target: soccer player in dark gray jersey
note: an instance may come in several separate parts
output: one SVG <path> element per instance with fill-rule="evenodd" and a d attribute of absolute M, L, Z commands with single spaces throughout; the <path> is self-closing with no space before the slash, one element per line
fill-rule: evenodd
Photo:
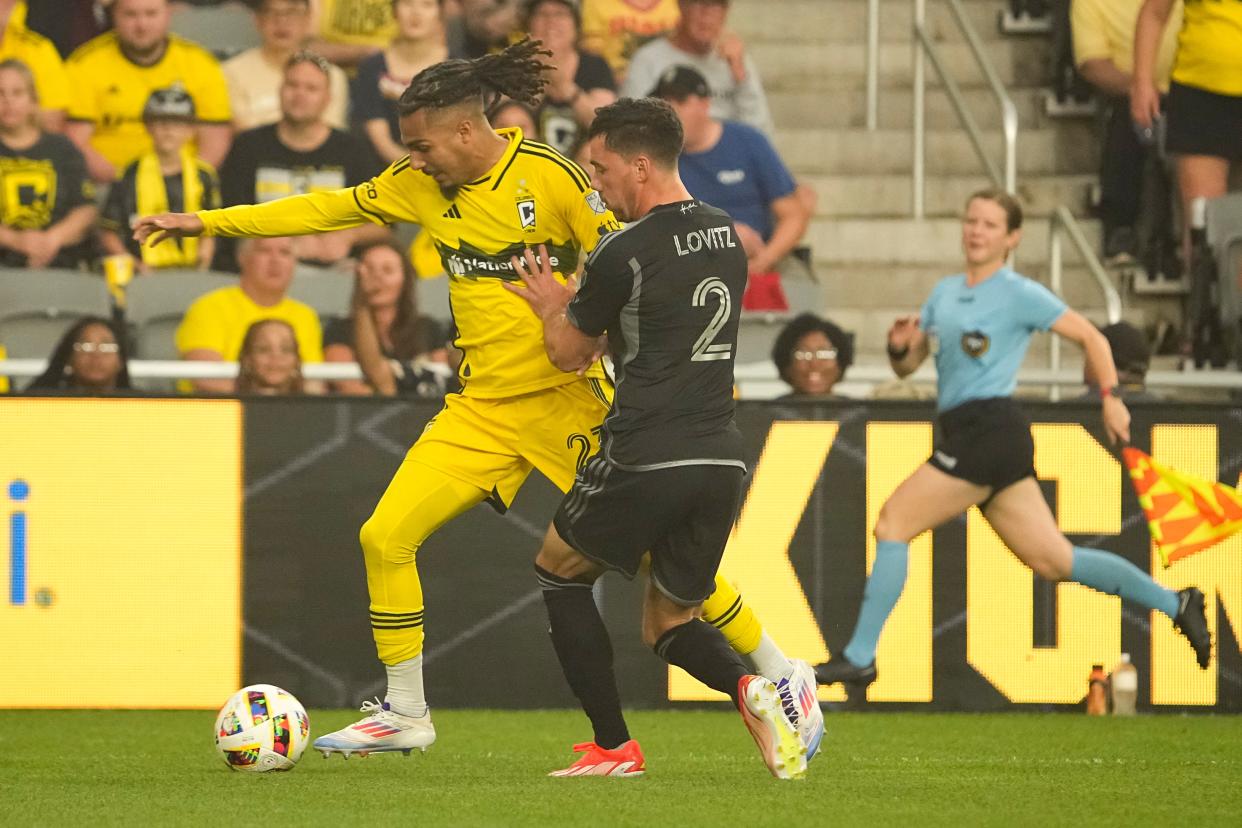
<path fill-rule="evenodd" d="M 747 261 L 730 217 L 719 209 L 691 199 L 656 206 L 642 218 L 604 239 L 588 259 L 579 291 L 564 311 L 568 323 L 590 337 L 608 333 L 617 382 L 614 404 L 604 423 L 603 445 L 605 458 L 620 469 L 639 470 L 691 463 L 743 466 L 740 435 L 733 421 L 733 372 L 740 306 L 747 276 Z"/>
<path fill-rule="evenodd" d="M 603 239 L 588 259 L 579 291 L 554 279 L 545 249 L 512 260 L 522 283 L 504 286 L 527 299 L 542 321 L 548 358 L 562 371 L 582 370 L 609 344 L 619 382 L 598 453 L 585 463 L 557 513 L 535 563 L 549 616 L 551 638 L 567 680 L 593 725 L 595 740 L 575 747 L 583 756 L 553 776 L 633 776 L 646 770 L 639 745 L 629 737 L 616 691 L 610 640 L 594 608 L 590 585 L 608 569 L 634 578 L 649 551 L 650 567 L 643 614 L 643 638 L 660 657 L 734 700 L 771 773 L 781 779 L 801 776 L 823 730 L 809 664 L 795 673 L 801 687 L 751 674 L 715 627 L 700 619 L 701 603 L 709 596 L 740 503 L 745 467 L 733 414 L 733 365 L 741 297 L 746 282 L 746 258 L 727 215 L 690 197 L 676 170 L 682 143 L 681 123 L 664 101 L 623 99 L 599 110 L 588 137 L 593 182 L 609 208 L 630 226 Z"/>

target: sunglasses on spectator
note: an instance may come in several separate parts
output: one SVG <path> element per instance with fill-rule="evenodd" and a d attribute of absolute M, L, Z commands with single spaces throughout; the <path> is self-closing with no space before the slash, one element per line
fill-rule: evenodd
<path fill-rule="evenodd" d="M 74 351 L 81 353 L 94 353 L 115 354 L 119 352 L 119 344 L 115 343 L 110 343 L 76 342 L 73 346 Z"/>
<path fill-rule="evenodd" d="M 820 349 L 815 351 L 805 350 L 794 350 L 793 355 L 794 359 L 799 361 L 822 360 L 835 360 L 837 357 L 837 351 L 833 349 Z"/>

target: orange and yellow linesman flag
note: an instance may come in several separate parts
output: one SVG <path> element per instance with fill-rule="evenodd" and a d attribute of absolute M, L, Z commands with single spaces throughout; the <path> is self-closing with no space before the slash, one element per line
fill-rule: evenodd
<path fill-rule="evenodd" d="M 1126 446 L 1123 456 L 1165 569 L 1174 562 L 1215 544 L 1242 530 L 1242 492 L 1218 482 L 1211 482 L 1187 475 L 1160 464 L 1140 450 Z"/>

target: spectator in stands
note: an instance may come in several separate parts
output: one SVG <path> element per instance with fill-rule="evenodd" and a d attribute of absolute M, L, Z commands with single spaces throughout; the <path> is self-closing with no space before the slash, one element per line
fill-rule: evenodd
<path fill-rule="evenodd" d="M 800 193 L 798 185 L 766 137 L 756 129 L 740 123 L 719 120 L 711 113 L 711 90 L 703 75 L 689 66 L 673 66 L 665 71 L 650 94 L 668 101 L 682 122 L 686 142 L 678 167 L 690 194 L 727 212 L 734 219 L 752 274 L 778 271 L 778 265 L 800 243 L 809 223 L 814 194 Z"/>
<path fill-rule="evenodd" d="M 311 23 L 310 0 L 261 0 L 254 15 L 262 42 L 261 46 L 244 51 L 224 63 L 222 68 L 228 85 L 234 129 L 241 131 L 274 123 L 280 119 L 280 88 L 288 61 L 307 41 Z M 327 123 L 338 130 L 348 127 L 349 81 L 341 67 L 330 66 L 329 104 L 324 116 Z"/>
<path fill-rule="evenodd" d="M 355 186 L 379 171 L 369 147 L 353 135 L 331 128 L 323 118 L 329 99 L 330 66 L 321 56 L 303 50 L 289 60 L 281 87 L 281 121 L 239 134 L 220 174 L 225 205 L 264 203 L 292 195 Z M 327 266 L 343 262 L 354 245 L 388 237 L 386 228 L 370 225 L 322 234 L 297 237 L 293 247 L 298 260 L 311 264 Z M 232 269 L 227 254 L 218 260 L 220 267 Z"/>
<path fill-rule="evenodd" d="M 1114 392 L 1126 402 L 1160 401 L 1161 397 L 1147 390 L 1145 380 L 1150 363 L 1150 348 L 1145 336 L 1137 327 L 1122 321 L 1101 328 L 1101 332 L 1109 344 L 1117 370 L 1118 384 Z M 1080 399 L 1096 401 L 1100 399 L 1100 385 L 1088 363 L 1084 367 L 1084 382 L 1088 390 Z"/>
<path fill-rule="evenodd" d="M 64 135 L 44 133 L 40 128 L 37 86 L 29 67 L 15 59 L 0 60 L 0 267 L 78 267 L 90 257 L 90 232 L 97 216 L 94 190 L 81 152 Z"/>
<path fill-rule="evenodd" d="M 254 322 L 264 319 L 279 319 L 289 322 L 296 334 L 299 352 L 306 363 L 322 363 L 322 334 L 319 320 L 313 308 L 286 296 L 295 265 L 292 238 L 242 239 L 238 252 L 241 273 L 238 285 L 216 289 L 200 297 L 191 304 L 176 333 L 176 344 L 182 359 L 197 361 L 233 361 L 237 359 L 246 333 Z M 210 393 L 231 393 L 236 383 L 230 379 L 202 379 L 192 382 L 192 390 Z M 316 392 L 321 389 L 308 387 L 307 392 Z"/>
<path fill-rule="evenodd" d="M 1100 215 L 1103 224 L 1105 257 L 1112 263 L 1132 262 L 1138 254 L 1135 225 L 1138 218 L 1148 157 L 1157 148 L 1140 142 L 1132 121 L 1129 96 L 1132 80 L 1134 36 L 1142 0 L 1073 0 L 1071 8 L 1074 60 L 1080 74 L 1097 89 L 1106 108 L 1106 126 L 1102 149 L 1100 179 L 1101 188 Z M 1155 74 L 1156 83 L 1162 94 L 1167 91 L 1181 13 L 1179 1 L 1175 20 L 1167 27 L 1160 47 Z"/>
<path fill-rule="evenodd" d="M 582 47 L 605 57 L 616 78 L 624 78 L 630 61 L 636 50 L 650 40 L 664 35 L 674 28 L 679 19 L 678 0 L 646 0 L 640 3 L 629 0 L 582 0 Z"/>
<path fill-rule="evenodd" d="M 128 366 L 128 355 L 124 340 L 113 323 L 100 317 L 88 316 L 80 319 L 69 328 L 54 348 L 45 371 L 27 386 L 27 393 L 67 393 L 94 396 L 131 388 Z"/>
<path fill-rule="evenodd" d="M 414 76 L 428 67 L 448 58 L 442 14 L 442 0 L 393 0 L 392 7 L 396 25 L 396 35 L 386 48 L 360 62 L 353 88 L 353 121 L 359 125 L 384 163 L 391 163 L 410 153 L 402 144 L 398 119 L 397 102 Z"/>
<path fill-rule="evenodd" d="M 62 58 L 66 58 L 78 47 L 104 31 L 107 23 L 104 7 L 109 4 L 98 0 L 37 0 L 33 5 L 26 3 L 26 27 L 38 32 L 51 40 Z M 25 0 L 18 0 L 19 8 Z"/>
<path fill-rule="evenodd" d="M 269 396 L 302 394 L 304 385 L 302 374 L 302 365 L 295 331 L 289 323 L 281 319 L 265 319 L 253 323 L 246 332 L 240 351 L 235 393 L 239 395 L 251 394 Z"/>
<path fill-rule="evenodd" d="M 791 393 L 780 399 L 838 398 L 833 392 L 834 386 L 842 380 L 853 359 L 853 335 L 846 332 L 833 323 L 812 313 L 803 313 L 791 320 L 776 337 L 772 351 L 772 358 L 779 375 L 791 388 Z"/>
<path fill-rule="evenodd" d="M 155 246 L 141 245 L 132 238 L 131 219 L 167 212 L 195 212 L 201 209 L 214 209 L 220 206 L 219 183 L 214 169 L 198 158 L 192 141 L 196 123 L 194 102 L 181 86 L 153 91 L 144 108 L 143 121 L 151 139 L 153 149 L 128 166 L 119 180 L 110 188 L 100 223 L 100 241 L 105 253 L 112 255 L 129 255 L 135 258 L 134 272 L 148 274 L 162 268 L 209 268 L 215 251 L 215 238 L 183 239 Z"/>
<path fill-rule="evenodd" d="M 1166 148 L 1175 158 L 1186 230 L 1183 243 L 1184 261 L 1189 262 L 1189 233 L 1190 205 L 1197 197 L 1214 198 L 1226 194 L 1231 167 L 1242 161 L 1242 2 L 1196 2 L 1186 2 L 1167 102 Z M 1157 69 L 1158 44 L 1176 0 L 1145 0 L 1139 15 L 1134 48 L 1134 67 L 1130 93 L 1131 111 L 1134 120 L 1141 128 L 1152 130 L 1161 108 Z"/>
<path fill-rule="evenodd" d="M 536 140 L 542 140 L 536 120 L 535 110 L 523 102 L 506 99 L 495 107 L 489 115 L 489 121 L 496 129 L 516 127 L 521 129 L 524 137 Z"/>
<path fill-rule="evenodd" d="M 715 94 L 712 104 L 712 115 L 718 119 L 741 122 L 767 134 L 772 133 L 772 122 L 767 101 L 757 69 L 744 50 L 744 46 L 738 35 L 724 32 L 729 0 L 679 0 L 681 17 L 676 27 L 668 36 L 657 39 L 639 49 L 633 56 L 620 95 L 627 97 L 646 96 L 669 68 L 680 65 L 693 67 L 704 77 Z"/>
<path fill-rule="evenodd" d="M 142 126 L 141 114 L 150 92 L 180 83 L 194 100 L 199 122 L 195 135 L 200 158 L 217 168 L 228 151 L 232 133 L 227 86 L 217 60 L 202 47 L 170 33 L 168 0 L 115 0 L 112 15 L 115 28 L 81 46 L 68 60 L 67 69 L 73 91 L 66 133 L 84 153 L 92 176 L 98 182 L 112 182 L 123 169 L 151 148 L 150 138 Z"/>
<path fill-rule="evenodd" d="M 327 362 L 359 362 L 366 380 L 335 382 L 332 387 L 339 393 L 416 396 L 437 398 L 456 385 L 439 324 L 429 317 L 419 315 L 415 290 L 416 278 L 407 260 L 396 246 L 389 243 L 378 243 L 365 249 L 359 257 L 350 319 L 336 319 L 327 325 L 324 335 L 324 355 Z"/>
<path fill-rule="evenodd" d="M 324 56 L 333 63 L 348 68 L 353 68 L 366 58 L 378 52 L 393 39 L 396 29 L 392 11 L 392 0 L 312 0 L 313 29 L 317 34 L 309 45 L 310 49 Z"/>
<path fill-rule="evenodd" d="M 517 28 L 518 20 L 519 0 L 459 0 L 461 14 L 448 21 L 446 29 L 447 43 L 450 57 L 472 59 L 503 48 Z"/>
<path fill-rule="evenodd" d="M 69 80 L 60 56 L 52 42 L 26 26 L 26 3 L 22 0 L 0 0 L 0 60 L 18 59 L 32 70 L 35 80 L 38 100 L 41 106 L 41 126 L 50 133 L 63 131 L 70 97 Z"/>
<path fill-rule="evenodd" d="M 567 155 L 579 144 L 579 134 L 584 133 L 594 119 L 596 109 L 616 101 L 616 84 L 608 64 L 598 55 L 578 48 L 580 20 L 577 0 L 527 0 L 524 10 L 523 27 L 553 53 L 546 62 L 555 67 L 547 73 L 548 82 L 536 118 L 542 140 Z"/>

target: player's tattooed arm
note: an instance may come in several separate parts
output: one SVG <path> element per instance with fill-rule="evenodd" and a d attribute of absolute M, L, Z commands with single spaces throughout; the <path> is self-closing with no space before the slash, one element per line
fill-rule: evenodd
<path fill-rule="evenodd" d="M 566 283 L 559 282 L 553 275 L 546 246 L 539 245 L 538 256 L 528 248 L 521 257 L 513 256 L 512 263 L 514 270 L 524 284 L 503 282 L 504 288 L 526 300 L 543 323 L 545 348 L 551 362 L 562 371 L 582 373 L 598 359 L 603 349 L 603 338 L 589 335 L 573 325 L 564 311 L 576 293 L 576 280 L 572 278 Z"/>

